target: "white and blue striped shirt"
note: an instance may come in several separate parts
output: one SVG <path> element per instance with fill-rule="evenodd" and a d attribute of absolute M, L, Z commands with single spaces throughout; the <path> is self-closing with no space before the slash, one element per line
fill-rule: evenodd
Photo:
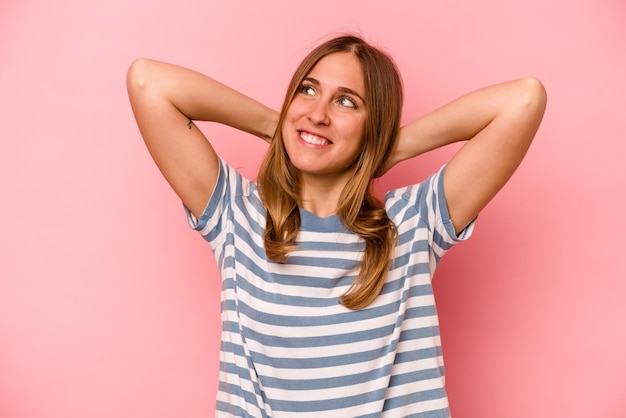
<path fill-rule="evenodd" d="M 457 242 L 470 237 L 473 223 L 457 238 L 449 218 L 443 192 L 443 169 L 422 183 L 386 193 L 385 210 L 398 228 L 398 242 L 386 283 L 379 297 L 365 309 L 352 311 L 338 303 L 356 276 L 364 245 L 363 239 L 346 229 L 336 215 L 323 219 L 301 208 L 301 226 L 296 250 L 289 254 L 288 263 L 282 264 L 267 260 L 263 243 L 265 212 L 255 185 L 220 160 L 220 171 L 215 190 L 202 216 L 197 220 L 187 211 L 190 225 L 208 241 L 215 255 L 222 277 L 221 306 L 222 328 L 219 385 L 216 417 L 318 417 L 333 413 L 332 417 L 450 417 L 444 385 L 444 371 L 438 322 L 431 282 L 436 265 L 445 252 Z"/>

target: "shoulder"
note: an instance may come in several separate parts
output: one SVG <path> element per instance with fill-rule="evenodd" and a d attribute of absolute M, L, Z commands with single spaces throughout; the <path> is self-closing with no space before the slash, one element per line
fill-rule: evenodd
<path fill-rule="evenodd" d="M 221 220 L 234 218 L 235 213 L 243 213 L 245 217 L 265 218 L 265 211 L 259 196 L 257 187 L 255 183 L 243 175 L 236 169 L 230 165 L 224 160 L 218 157 L 218 171 L 217 180 L 213 191 L 200 218 L 196 219 L 189 219 L 190 226 L 195 229 L 205 229 L 207 225 L 213 225 Z"/>
<path fill-rule="evenodd" d="M 391 190 L 386 193 L 384 201 L 388 216 L 396 222 L 406 216 L 407 211 L 412 213 L 427 212 L 438 203 L 439 198 L 444 198 L 443 187 L 443 174 L 445 170 L 445 165 L 437 171 L 418 183 Z"/>
<path fill-rule="evenodd" d="M 414 229 L 423 229 L 429 231 L 429 235 L 435 235 L 440 239 L 451 242 L 455 242 L 469 238 L 473 229 L 473 223 L 457 236 L 448 209 L 444 187 L 444 175 L 447 165 L 445 165 L 419 183 L 389 191 L 385 197 L 385 208 L 390 219 L 395 223 L 399 233 Z"/>

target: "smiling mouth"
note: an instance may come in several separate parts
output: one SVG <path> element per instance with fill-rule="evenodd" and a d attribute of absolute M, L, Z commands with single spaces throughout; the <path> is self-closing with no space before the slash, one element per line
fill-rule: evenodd
<path fill-rule="evenodd" d="M 299 133 L 301 138 L 305 143 L 313 145 L 328 145 L 332 143 L 332 142 L 322 137 L 317 136 L 307 132 L 301 131 Z"/>

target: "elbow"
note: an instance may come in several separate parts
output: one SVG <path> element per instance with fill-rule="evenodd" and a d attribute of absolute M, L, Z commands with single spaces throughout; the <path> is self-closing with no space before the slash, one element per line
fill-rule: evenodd
<path fill-rule="evenodd" d="M 127 88 L 130 93 L 144 89 L 148 84 L 150 69 L 152 61 L 148 59 L 144 58 L 136 58 L 131 64 L 127 72 L 126 79 Z"/>
<path fill-rule="evenodd" d="M 523 104 L 527 109 L 531 109 L 541 115 L 544 113 L 547 102 L 547 93 L 544 85 L 537 77 L 526 77 L 518 81 L 520 84 L 520 95 Z"/>

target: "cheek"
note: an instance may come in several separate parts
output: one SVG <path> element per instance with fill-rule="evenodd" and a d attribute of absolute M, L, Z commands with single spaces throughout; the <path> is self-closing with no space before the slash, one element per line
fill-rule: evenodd
<path fill-rule="evenodd" d="M 357 139 L 357 142 L 363 142 L 363 138 L 365 131 L 365 124 L 363 119 L 359 119 L 357 120 L 352 120 L 344 125 L 344 132 L 349 133 L 350 136 Z"/>
<path fill-rule="evenodd" d="M 295 114 L 293 106 L 290 106 L 287 110 L 285 114 L 284 119 L 282 126 L 282 134 L 285 139 L 285 135 L 290 132 L 294 129 L 294 125 L 297 118 L 296 114 Z"/>
<path fill-rule="evenodd" d="M 296 98 L 292 102 L 287 109 L 285 114 L 286 120 L 294 120 L 300 117 L 305 113 L 306 109 L 306 104 Z"/>

